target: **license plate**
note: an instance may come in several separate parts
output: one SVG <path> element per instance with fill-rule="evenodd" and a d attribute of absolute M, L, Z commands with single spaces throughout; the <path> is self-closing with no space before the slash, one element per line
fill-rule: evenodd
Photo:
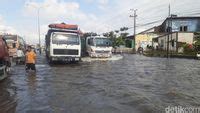
<path fill-rule="evenodd" d="M 80 60 L 78 59 L 80 58 L 75 58 L 76 61 Z"/>

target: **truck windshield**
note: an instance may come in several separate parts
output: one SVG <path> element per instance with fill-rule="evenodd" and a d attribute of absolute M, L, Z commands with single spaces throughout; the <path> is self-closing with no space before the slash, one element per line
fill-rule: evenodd
<path fill-rule="evenodd" d="M 52 43 L 55 44 L 69 44 L 78 45 L 79 43 L 79 39 L 78 35 L 68 34 L 62 34 L 54 33 L 52 37 Z"/>
<path fill-rule="evenodd" d="M 98 46 L 107 46 L 105 47 L 111 46 L 111 41 L 107 38 L 96 38 L 94 39 L 95 41 L 95 45 Z"/>
<path fill-rule="evenodd" d="M 4 36 L 4 39 L 7 40 L 12 40 L 17 41 L 17 36 L 13 35 L 8 35 Z"/>

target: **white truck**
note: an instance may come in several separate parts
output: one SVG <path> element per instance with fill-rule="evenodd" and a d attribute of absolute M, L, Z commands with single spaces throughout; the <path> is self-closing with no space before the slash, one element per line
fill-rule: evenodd
<path fill-rule="evenodd" d="M 52 63 L 56 61 L 69 62 L 77 62 L 81 60 L 81 48 L 80 33 L 77 25 L 71 25 L 63 23 L 59 24 L 50 24 L 49 27 L 50 28 L 46 36 L 46 55 L 49 62 L 50 63 Z"/>
<path fill-rule="evenodd" d="M 112 57 L 112 48 L 113 50 L 112 45 L 110 39 L 102 36 L 90 36 L 92 37 L 87 37 L 86 42 L 86 50 L 89 56 L 93 58 L 107 58 Z"/>

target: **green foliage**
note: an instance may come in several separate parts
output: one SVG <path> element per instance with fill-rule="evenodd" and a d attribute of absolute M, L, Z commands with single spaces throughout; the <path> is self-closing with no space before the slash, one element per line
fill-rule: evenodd
<path fill-rule="evenodd" d="M 184 51 L 184 53 L 189 53 L 187 54 L 194 52 L 194 50 L 193 45 L 189 44 L 185 44 L 183 45 Z"/>
<path fill-rule="evenodd" d="M 124 28 L 120 28 L 120 32 L 119 30 L 112 31 L 107 33 L 104 33 L 104 36 L 106 36 L 110 38 L 112 42 L 113 47 L 120 46 L 121 45 L 125 45 L 126 44 L 125 41 L 126 37 L 130 34 L 125 32 L 124 31 L 128 30 L 128 28 L 126 27 L 122 27 Z M 120 34 L 118 37 L 117 34 L 120 33 Z M 123 31 L 123 33 L 121 32 Z"/>
<path fill-rule="evenodd" d="M 115 30 L 115 33 L 119 33 L 119 30 Z"/>
<path fill-rule="evenodd" d="M 122 37 L 118 37 L 115 41 L 117 42 L 115 42 L 116 46 L 125 45 L 125 41 Z"/>
<path fill-rule="evenodd" d="M 127 27 L 123 27 L 121 28 L 120 29 L 120 30 L 111 31 L 109 32 L 103 33 L 103 36 L 110 38 L 110 39 L 112 42 L 112 46 L 114 47 L 122 45 L 125 45 L 126 43 L 126 37 L 130 34 L 126 32 L 129 28 Z M 84 37 L 93 36 L 97 36 L 97 33 L 91 32 L 87 33 L 86 34 L 85 32 Z"/>
<path fill-rule="evenodd" d="M 194 33 L 195 37 L 194 35 L 195 43 L 193 45 L 196 51 L 200 51 L 200 32 L 198 32 Z"/>
<path fill-rule="evenodd" d="M 130 28 L 126 27 L 122 27 L 121 29 L 120 27 L 120 31 L 126 31 Z"/>
<path fill-rule="evenodd" d="M 97 36 L 97 33 L 91 32 L 87 32 L 89 33 L 84 33 L 83 36 L 85 38 L 91 36 Z"/>
<path fill-rule="evenodd" d="M 131 48 L 132 48 L 132 40 L 127 40 L 125 41 L 126 47 Z"/>
<path fill-rule="evenodd" d="M 121 36 L 124 40 L 129 34 L 130 33 L 120 33 L 120 38 Z"/>

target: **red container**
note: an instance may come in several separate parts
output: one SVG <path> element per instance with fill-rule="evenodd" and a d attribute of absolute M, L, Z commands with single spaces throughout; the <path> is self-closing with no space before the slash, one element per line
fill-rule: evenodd
<path fill-rule="evenodd" d="M 0 59 L 2 59 L 6 60 L 9 56 L 8 52 L 8 48 L 5 41 L 3 39 L 1 35 L 0 37 Z"/>
<path fill-rule="evenodd" d="M 53 28 L 64 29 L 74 30 L 78 30 L 78 25 L 75 25 L 62 23 L 60 24 L 51 24 L 50 23 L 49 28 Z"/>

